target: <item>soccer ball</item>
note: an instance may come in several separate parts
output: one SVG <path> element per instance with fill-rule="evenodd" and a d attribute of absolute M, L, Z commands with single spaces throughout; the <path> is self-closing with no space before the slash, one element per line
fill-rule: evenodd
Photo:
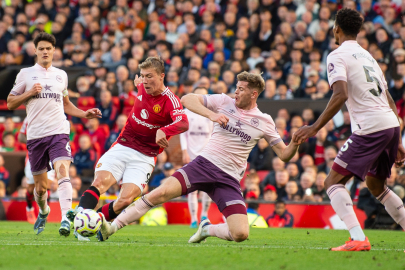
<path fill-rule="evenodd" d="M 99 214 L 95 211 L 90 209 L 85 209 L 78 213 L 77 214 L 74 220 L 74 229 L 81 235 L 85 237 L 90 237 L 96 235 L 98 231 L 99 231 L 102 224 L 102 219 Z"/>

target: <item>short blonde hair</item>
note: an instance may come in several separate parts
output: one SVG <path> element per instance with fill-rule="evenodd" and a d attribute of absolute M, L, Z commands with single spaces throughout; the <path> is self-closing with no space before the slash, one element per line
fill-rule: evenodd
<path fill-rule="evenodd" d="M 255 74 L 244 71 L 237 75 L 237 80 L 239 81 L 248 82 L 248 86 L 249 88 L 257 90 L 259 95 L 260 95 L 262 91 L 263 91 L 265 86 L 265 82 L 261 75 L 259 74 Z"/>
<path fill-rule="evenodd" d="M 165 73 L 164 62 L 160 57 L 148 57 L 145 61 L 140 64 L 139 67 L 141 69 L 147 69 L 151 68 L 155 70 L 157 73 L 158 74 Z"/>

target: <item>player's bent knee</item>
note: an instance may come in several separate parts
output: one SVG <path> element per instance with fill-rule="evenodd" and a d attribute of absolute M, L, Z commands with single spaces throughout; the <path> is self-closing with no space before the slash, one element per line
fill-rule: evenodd
<path fill-rule="evenodd" d="M 238 230 L 234 232 L 231 231 L 231 235 L 232 235 L 234 241 L 236 242 L 240 242 L 244 241 L 248 238 L 249 234 L 248 230 Z"/>
<path fill-rule="evenodd" d="M 121 211 L 131 204 L 133 202 L 133 198 L 119 198 L 118 200 L 114 202 L 114 206 L 115 210 L 117 210 Z"/>

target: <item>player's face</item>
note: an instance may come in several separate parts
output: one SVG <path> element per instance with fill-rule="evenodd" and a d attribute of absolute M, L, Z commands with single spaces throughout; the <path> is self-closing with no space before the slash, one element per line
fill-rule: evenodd
<path fill-rule="evenodd" d="M 160 74 L 158 74 L 155 70 L 151 68 L 152 69 L 142 69 L 140 73 L 140 76 L 145 89 L 146 93 L 154 96 L 158 94 L 164 90 L 163 88 L 164 86 L 163 85 L 164 73 Z"/>
<path fill-rule="evenodd" d="M 257 95 L 258 97 L 257 91 L 253 91 L 252 89 L 248 88 L 248 82 L 240 81 L 239 80 L 236 86 L 237 87 L 235 93 L 235 105 L 239 108 L 244 109 L 250 107 L 251 103 L 256 101 Z"/>
<path fill-rule="evenodd" d="M 55 47 L 53 47 L 51 43 L 47 41 L 40 41 L 38 44 L 36 49 L 35 50 L 35 54 L 37 55 L 38 63 L 43 66 L 45 66 L 51 63 L 52 63 L 54 52 L 55 54 Z"/>

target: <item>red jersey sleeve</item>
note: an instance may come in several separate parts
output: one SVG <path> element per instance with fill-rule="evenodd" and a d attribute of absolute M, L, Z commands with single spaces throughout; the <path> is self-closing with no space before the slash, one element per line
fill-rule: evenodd
<path fill-rule="evenodd" d="M 177 100 L 178 102 L 176 108 L 173 108 L 176 106 L 172 106 L 168 107 L 168 113 L 170 113 L 171 118 L 173 122 L 167 125 L 162 128 L 160 128 L 166 135 L 167 136 L 173 136 L 184 132 L 188 130 L 189 126 L 188 118 L 187 117 L 178 97 L 173 95 Z"/>

